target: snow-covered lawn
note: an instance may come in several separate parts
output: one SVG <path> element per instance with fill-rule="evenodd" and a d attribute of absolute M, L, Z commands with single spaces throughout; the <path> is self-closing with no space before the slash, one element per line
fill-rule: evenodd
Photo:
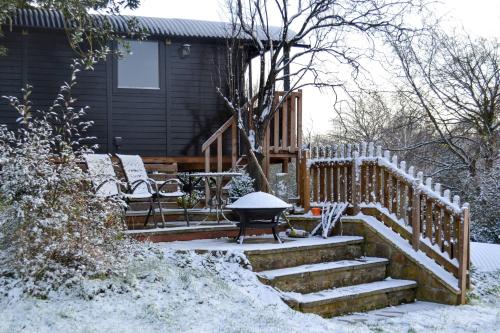
<path fill-rule="evenodd" d="M 0 302 L 0 332 L 207 332 L 416 332 L 493 332 L 500 327 L 500 284 L 497 272 L 474 271 L 473 278 L 476 288 L 471 294 L 471 304 L 458 307 L 423 307 L 402 316 L 385 320 L 369 320 L 365 322 L 345 322 L 342 318 L 324 319 L 319 316 L 299 313 L 292 310 L 282 302 L 276 292 L 260 283 L 252 272 L 241 267 L 239 263 L 245 263 L 245 258 L 236 252 L 224 256 L 198 255 L 191 252 L 177 254 L 167 249 L 162 249 L 164 256 L 152 256 L 146 259 L 132 261 L 125 275 L 121 279 L 84 281 L 80 287 L 55 293 L 46 300 L 22 297 L 14 290 L 7 294 L 2 291 Z"/>

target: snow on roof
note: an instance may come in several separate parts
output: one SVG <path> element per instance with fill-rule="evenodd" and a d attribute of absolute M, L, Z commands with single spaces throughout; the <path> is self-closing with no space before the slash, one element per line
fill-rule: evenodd
<path fill-rule="evenodd" d="M 262 208 L 283 208 L 283 209 L 292 207 L 292 205 L 285 202 L 277 197 L 265 192 L 253 192 L 242 197 L 233 203 L 227 206 L 227 208 L 234 209 L 239 209 Z"/>

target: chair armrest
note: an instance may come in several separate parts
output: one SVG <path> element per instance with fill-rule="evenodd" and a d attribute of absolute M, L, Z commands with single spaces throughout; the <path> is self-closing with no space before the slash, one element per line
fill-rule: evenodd
<path fill-rule="evenodd" d="M 178 179 L 174 178 L 163 181 L 159 181 L 161 182 L 155 181 L 155 183 L 157 186 L 159 182 L 160 183 L 162 184 L 158 187 L 158 191 L 162 191 L 160 190 L 165 186 L 170 184 L 174 184 L 177 185 L 177 191 L 180 192 L 181 190 L 182 182 Z"/>
<path fill-rule="evenodd" d="M 95 191 L 97 192 L 98 191 L 105 185 L 108 183 L 112 182 L 116 184 L 118 192 L 121 193 L 120 186 L 117 186 L 119 185 L 119 181 L 117 179 L 113 178 L 108 178 L 95 187 Z"/>
<path fill-rule="evenodd" d="M 146 184 L 148 191 L 148 192 L 152 194 L 153 193 L 152 188 L 151 181 L 153 180 L 148 178 L 149 179 L 140 179 L 135 181 L 130 184 L 130 193 L 134 193 L 137 188 L 142 184 Z"/>

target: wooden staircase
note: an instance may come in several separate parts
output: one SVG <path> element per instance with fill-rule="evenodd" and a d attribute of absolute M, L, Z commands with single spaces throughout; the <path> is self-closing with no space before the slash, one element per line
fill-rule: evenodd
<path fill-rule="evenodd" d="M 300 147 L 302 146 L 302 91 L 290 92 L 286 99 L 274 114 L 266 131 L 264 149 L 265 161 L 263 167 L 265 174 L 268 175 L 270 164 L 277 163 L 281 163 L 283 167 L 283 171 L 286 172 L 288 168 L 288 162 L 292 159 L 298 159 Z M 231 169 L 234 169 L 244 161 L 239 138 L 240 133 L 237 124 L 235 116 L 230 118 L 205 141 L 202 146 L 202 151 L 204 155 L 205 172 L 209 172 L 215 170 L 218 172 L 224 171 L 224 161 L 230 159 L 231 163 Z M 276 104 L 285 92 L 277 91 L 274 99 Z M 250 109 L 248 118 L 252 119 L 252 113 Z M 223 146 L 229 142 L 231 148 Z"/>
<path fill-rule="evenodd" d="M 363 256 L 364 241 L 363 237 L 351 236 L 338 236 L 331 238 L 320 244 L 269 250 L 247 251 L 245 253 L 261 281 L 279 291 L 284 301 L 292 308 L 304 312 L 315 313 L 325 317 L 337 316 L 348 313 L 372 310 L 415 301 L 417 283 L 411 280 L 397 279 L 391 279 L 388 270 L 389 260 L 385 258 Z"/>

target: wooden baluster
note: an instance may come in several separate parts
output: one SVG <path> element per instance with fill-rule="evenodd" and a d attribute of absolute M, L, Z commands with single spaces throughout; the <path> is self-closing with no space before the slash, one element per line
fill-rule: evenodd
<path fill-rule="evenodd" d="M 391 206 L 390 203 L 390 187 L 391 189 L 390 182 L 390 176 L 389 171 L 385 168 L 383 168 L 384 180 L 384 207 L 386 207 L 389 211 Z"/>
<path fill-rule="evenodd" d="M 313 193 L 313 201 L 317 203 L 319 203 L 319 190 L 318 186 L 319 176 L 319 170 L 317 166 L 318 165 L 315 165 L 311 167 L 313 174 L 313 187 L 312 185 Z"/>
<path fill-rule="evenodd" d="M 346 168 L 345 164 L 341 164 L 339 168 L 340 169 L 339 182 L 340 182 L 339 199 L 340 202 L 347 202 L 348 200 L 346 196 L 346 191 L 347 175 Z"/>
<path fill-rule="evenodd" d="M 412 237 L 412 245 L 415 251 L 418 251 L 420 241 L 421 229 L 421 219 L 420 215 L 421 211 L 420 203 L 421 203 L 420 193 L 411 189 L 411 215 Z"/>
<path fill-rule="evenodd" d="M 433 225 L 434 227 L 433 218 L 433 202 L 430 198 L 426 197 L 426 236 L 432 244 L 435 244 L 435 240 L 433 236 Z"/>
<path fill-rule="evenodd" d="M 379 168 L 378 164 L 374 164 L 374 194 L 373 201 L 376 202 L 382 203 L 382 199 L 380 194 L 381 190 L 381 178 L 380 166 Z"/>
<path fill-rule="evenodd" d="M 334 201 L 333 198 L 333 192 L 332 188 L 333 184 L 333 166 L 330 164 L 329 163 L 326 167 L 326 200 L 331 202 Z"/>
<path fill-rule="evenodd" d="M 405 207 L 405 212 L 407 219 L 404 221 L 406 221 L 406 225 L 411 226 L 412 226 L 413 229 L 413 209 L 414 191 L 412 186 L 407 184 L 406 183 L 407 193 L 406 191 L 407 197 L 407 201 Z"/>
<path fill-rule="evenodd" d="M 371 161 L 369 168 L 369 180 L 368 185 L 369 183 L 368 190 L 368 202 L 377 202 L 376 198 L 377 196 L 375 192 L 376 192 L 376 181 L 377 183 L 376 176 L 376 165 L 372 162 Z"/>
<path fill-rule="evenodd" d="M 210 146 L 208 146 L 205 151 L 205 172 L 210 172 L 210 159 L 211 157 Z M 208 182 L 206 182 L 205 185 L 205 205 L 208 206 L 208 202 L 210 201 L 210 190 Z"/>
<path fill-rule="evenodd" d="M 367 171 L 367 166 L 366 162 L 362 162 L 360 169 L 360 194 L 359 198 L 360 202 L 363 202 L 368 203 L 368 201 L 366 197 L 367 184 L 368 180 Z"/>
<path fill-rule="evenodd" d="M 282 111 L 282 149 L 287 150 L 288 146 L 288 122 L 289 102 L 289 97 L 287 97 L 283 103 L 282 106 L 283 106 Z"/>
<path fill-rule="evenodd" d="M 296 125 L 297 121 L 296 112 L 296 93 L 292 93 L 292 94 L 289 101 L 290 101 L 290 151 L 294 153 L 297 149 L 297 140 L 296 135 L 297 129 Z"/>
<path fill-rule="evenodd" d="M 390 209 L 391 213 L 393 213 L 397 215 L 398 211 L 398 181 L 397 177 L 393 175 L 391 181 L 392 188 L 391 193 L 391 202 Z"/>
<path fill-rule="evenodd" d="M 280 140 L 279 136 L 280 126 L 280 113 L 282 109 L 282 107 L 281 107 L 275 112 L 274 117 L 273 131 L 274 141 L 274 152 L 277 153 L 279 152 L 280 148 Z"/>
<path fill-rule="evenodd" d="M 222 149 L 222 134 L 217 137 L 217 172 L 222 172 L 222 160 L 223 154 Z"/>
<path fill-rule="evenodd" d="M 399 195 L 398 200 L 398 212 L 399 218 L 404 220 L 406 225 L 408 225 L 408 221 L 406 212 L 407 204 L 407 197 L 406 199 L 407 191 L 407 187 L 405 181 L 399 179 L 398 184 Z"/>
<path fill-rule="evenodd" d="M 451 215 L 449 211 L 445 210 L 443 212 L 443 226 L 444 246 L 444 251 L 448 254 L 451 259 L 452 257 L 452 250 L 451 243 L 452 245 L 451 232 Z"/>
<path fill-rule="evenodd" d="M 350 181 L 351 179 L 350 185 L 351 197 L 353 208 L 353 213 L 355 214 L 359 213 L 360 209 L 359 204 L 360 203 L 359 186 L 357 183 L 356 178 L 356 164 L 357 152 L 355 152 L 354 155 L 350 170 Z"/>
<path fill-rule="evenodd" d="M 332 167 L 333 177 L 333 197 L 332 201 L 337 202 L 339 201 L 339 171 L 338 164 L 334 163 Z"/>
<path fill-rule="evenodd" d="M 297 144 L 299 149 L 302 149 L 302 103 L 303 101 L 302 90 L 298 90 L 297 97 L 297 130 L 298 128 L 297 135 Z"/>
<path fill-rule="evenodd" d="M 377 166 L 378 178 L 378 187 L 379 185 L 378 194 L 378 202 L 384 203 L 383 202 L 383 198 L 384 178 L 383 169 L 381 166 Z"/>
<path fill-rule="evenodd" d="M 454 215 L 453 218 L 454 227 L 453 228 L 453 257 L 451 258 L 459 258 L 459 247 L 460 229 L 461 219 L 462 219 L 461 215 Z"/>
<path fill-rule="evenodd" d="M 345 202 L 349 202 L 349 191 L 348 187 L 351 182 L 351 169 L 350 164 L 343 164 L 342 167 L 342 171 L 341 175 L 342 179 L 342 183 L 340 187 L 341 188 L 342 196 L 342 201 Z"/>
<path fill-rule="evenodd" d="M 325 170 L 325 165 L 321 164 L 319 168 L 320 178 L 319 180 L 320 184 L 320 200 L 321 202 L 325 201 L 326 197 L 325 196 L 325 174 L 326 168 Z"/>
<path fill-rule="evenodd" d="M 441 251 L 442 251 L 443 242 L 442 235 L 442 208 L 440 204 L 435 202 L 433 216 L 434 224 L 434 233 L 435 243 L 437 244 Z"/>

